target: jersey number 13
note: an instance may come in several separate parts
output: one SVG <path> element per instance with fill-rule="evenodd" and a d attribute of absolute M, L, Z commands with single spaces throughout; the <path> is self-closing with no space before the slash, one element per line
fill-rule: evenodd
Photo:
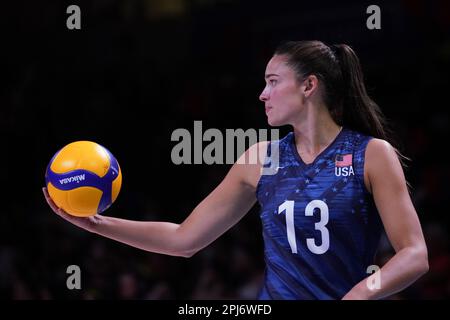
<path fill-rule="evenodd" d="M 318 246 L 313 238 L 307 238 L 306 241 L 308 249 L 315 254 L 324 254 L 329 248 L 329 232 L 326 226 L 329 219 L 329 212 L 327 204 L 323 201 L 319 200 L 313 200 L 306 205 L 305 212 L 305 216 L 313 216 L 314 209 L 318 208 L 320 211 L 320 221 L 315 224 L 315 229 L 321 232 L 321 244 Z M 288 241 L 291 248 L 292 253 L 297 253 L 297 247 L 294 223 L 294 201 L 290 200 L 287 200 L 278 207 L 278 212 L 279 214 L 285 211 L 287 234 Z"/>

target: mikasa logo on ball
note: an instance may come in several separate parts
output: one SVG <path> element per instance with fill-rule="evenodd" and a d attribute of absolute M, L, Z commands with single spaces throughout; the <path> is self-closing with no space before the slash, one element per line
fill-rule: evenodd
<path fill-rule="evenodd" d="M 59 181 L 61 185 L 73 182 L 75 182 L 79 183 L 81 181 L 85 180 L 85 174 L 80 174 L 82 175 L 79 175 L 67 178 L 61 179 Z"/>
<path fill-rule="evenodd" d="M 45 175 L 45 180 L 48 190 L 48 194 L 57 206 L 69 214 L 79 217 L 84 217 L 93 216 L 107 210 L 117 198 L 121 187 L 122 179 L 122 175 L 119 164 L 114 156 L 104 147 L 92 141 L 76 141 L 68 144 L 55 153 L 47 167 Z"/>

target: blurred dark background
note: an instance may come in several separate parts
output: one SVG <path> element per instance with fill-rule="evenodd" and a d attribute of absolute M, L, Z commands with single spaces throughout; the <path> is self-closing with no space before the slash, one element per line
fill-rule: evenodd
<path fill-rule="evenodd" d="M 12 1 L 2 4 L 1 68 L 0 131 L 3 198 L 0 211 L 0 297 L 4 299 L 248 299 L 256 297 L 264 269 L 262 238 L 257 206 L 237 225 L 207 248 L 190 259 L 148 253 L 80 230 L 51 213 L 41 192 L 45 169 L 52 155 L 69 142 L 80 140 L 95 141 L 107 147 L 118 158 L 123 174 L 123 185 L 118 200 L 103 214 L 130 219 L 181 222 L 191 211 L 224 177 L 230 165 L 174 165 L 171 161 L 171 132 L 180 127 L 193 132 L 193 120 L 203 120 L 203 128 L 268 128 L 262 104 L 257 99 L 264 85 L 264 69 L 276 45 L 283 40 L 321 40 L 329 44 L 344 43 L 351 45 L 360 57 L 369 91 L 390 120 L 405 155 L 412 159 L 406 171 L 414 203 L 421 219 L 429 248 L 431 271 L 409 288 L 390 299 L 444 299 L 450 297 L 450 262 L 449 239 L 450 215 L 445 201 L 450 198 L 448 158 L 445 154 L 449 133 L 448 97 L 450 62 L 450 3 L 446 1 L 290 1 L 186 0 L 121 0 L 55 1 Z M 82 290 L 66 289 L 66 267 L 79 264 L 82 272 Z M 381 30 L 368 30 L 366 7 L 375 3 L 381 7 Z M 66 9 L 72 3 L 81 7 L 81 30 L 68 30 Z M 385 238 L 380 245 L 377 263 L 381 264 L 394 253 Z"/>

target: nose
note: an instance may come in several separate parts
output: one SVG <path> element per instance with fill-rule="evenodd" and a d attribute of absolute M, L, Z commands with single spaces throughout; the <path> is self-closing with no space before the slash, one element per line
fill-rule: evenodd
<path fill-rule="evenodd" d="M 263 102 L 266 102 L 268 99 L 268 94 L 266 88 L 264 88 L 264 89 L 261 93 L 259 97 L 259 100 Z"/>

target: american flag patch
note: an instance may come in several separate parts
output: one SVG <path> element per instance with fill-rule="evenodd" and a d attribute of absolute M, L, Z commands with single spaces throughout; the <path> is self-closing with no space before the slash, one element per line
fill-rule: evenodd
<path fill-rule="evenodd" d="M 335 166 L 338 167 L 344 167 L 351 166 L 352 164 L 352 154 L 345 154 L 343 155 L 337 155 L 335 161 Z"/>

